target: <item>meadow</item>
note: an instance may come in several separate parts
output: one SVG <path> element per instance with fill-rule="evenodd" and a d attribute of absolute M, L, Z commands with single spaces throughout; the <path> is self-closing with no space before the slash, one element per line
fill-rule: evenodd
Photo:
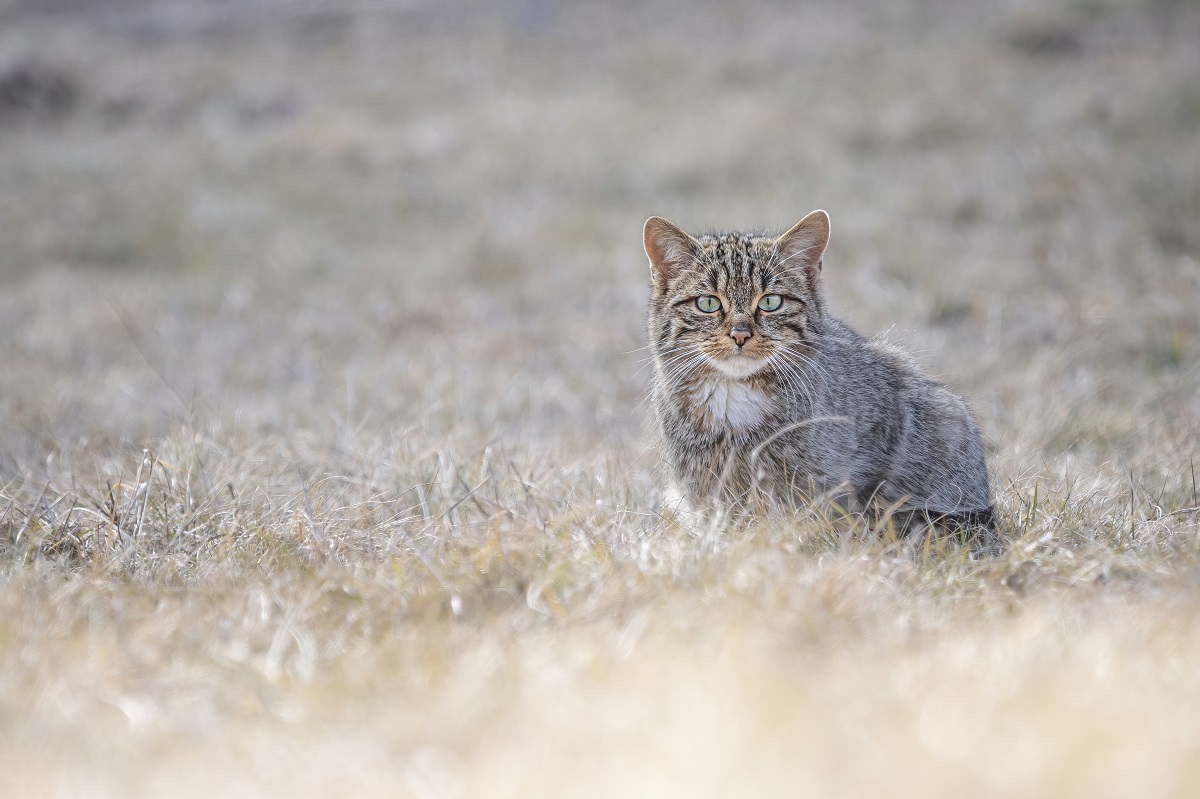
<path fill-rule="evenodd" d="M 1200 51 L 1200 6 L 1183 0 L 807 2 L 494 3 L 123 0 L 0 0 L 0 796 L 447 796 L 1190 797 L 1200 791 Z M 860 520 L 829 521 L 814 510 L 737 523 L 671 511 L 648 430 L 643 219 L 660 214 L 689 229 L 785 229 L 816 207 L 833 218 L 824 272 L 832 308 L 863 332 L 886 335 L 968 398 L 986 435 L 999 526 L 996 541 L 894 537 Z"/>

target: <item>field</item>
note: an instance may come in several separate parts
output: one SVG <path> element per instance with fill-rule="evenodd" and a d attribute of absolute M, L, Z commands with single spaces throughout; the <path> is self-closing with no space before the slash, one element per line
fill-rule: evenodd
<path fill-rule="evenodd" d="M 1200 5 L 1184 0 L 643 3 L 0 0 L 0 794 L 7 797 L 268 796 L 447 797 L 1006 796 L 1187 797 L 1200 792 Z M 834 232 L 823 269 L 833 308 L 864 332 L 886 334 L 968 398 L 987 437 L 1000 541 L 892 537 L 864 523 L 800 513 L 735 524 L 670 511 L 647 431 L 643 219 L 655 213 L 687 227 L 785 229 L 816 207 L 829 211 Z"/>

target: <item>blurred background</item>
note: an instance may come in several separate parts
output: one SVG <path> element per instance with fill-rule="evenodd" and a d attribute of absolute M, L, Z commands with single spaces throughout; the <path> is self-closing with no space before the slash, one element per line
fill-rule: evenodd
<path fill-rule="evenodd" d="M 644 217 L 659 213 L 690 229 L 785 228 L 817 206 L 830 211 L 834 232 L 825 270 L 834 308 L 867 333 L 886 331 L 967 393 L 993 439 L 1028 446 L 1028 457 L 1052 456 L 1127 434 L 1140 403 L 1157 403 L 1155 417 L 1195 415 L 1195 380 L 1178 374 L 1197 363 L 1200 230 L 1200 12 L 1193 2 L 1113 0 L 855 3 L 272 2 L 3 0 L 0 16 L 0 479 L 11 479 L 56 450 L 77 459 L 167 434 L 185 417 L 237 435 L 296 428 L 329 437 L 348 424 L 378 431 L 405 425 L 485 439 L 498 435 L 564 449 L 601 440 L 639 441 L 643 322 L 646 276 L 639 235 Z"/>

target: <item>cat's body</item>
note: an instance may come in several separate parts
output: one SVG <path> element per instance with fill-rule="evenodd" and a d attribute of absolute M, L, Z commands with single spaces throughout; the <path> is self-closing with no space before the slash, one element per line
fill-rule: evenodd
<path fill-rule="evenodd" d="M 886 343 L 863 337 L 827 312 L 820 282 L 821 259 L 828 239 L 828 215 L 818 210 L 778 239 L 740 233 L 694 238 L 659 217 L 647 220 L 644 235 L 652 276 L 649 333 L 655 368 L 651 399 L 665 449 L 665 461 L 686 498 L 694 505 L 767 503 L 799 505 L 824 499 L 848 508 L 981 521 L 990 516 L 989 488 L 980 433 L 966 404 L 943 385 L 924 376 L 906 355 Z"/>

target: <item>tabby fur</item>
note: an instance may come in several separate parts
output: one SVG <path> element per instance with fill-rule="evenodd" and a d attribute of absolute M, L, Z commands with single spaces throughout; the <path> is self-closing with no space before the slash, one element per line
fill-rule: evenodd
<path fill-rule="evenodd" d="M 818 209 L 778 238 L 739 232 L 694 237 L 659 216 L 648 219 L 643 230 L 652 286 L 648 325 L 654 368 L 651 397 L 667 468 L 689 505 L 750 507 L 782 504 L 796 506 L 822 501 L 847 510 L 990 523 L 989 483 L 979 428 L 965 402 L 943 384 L 925 376 L 906 353 L 885 342 L 860 335 L 828 311 L 821 280 L 823 257 L 829 237 L 829 215 Z M 706 313 L 697 306 L 701 297 L 720 300 L 720 310 Z M 767 295 L 778 295 L 783 301 L 775 311 L 761 309 L 776 302 Z"/>

